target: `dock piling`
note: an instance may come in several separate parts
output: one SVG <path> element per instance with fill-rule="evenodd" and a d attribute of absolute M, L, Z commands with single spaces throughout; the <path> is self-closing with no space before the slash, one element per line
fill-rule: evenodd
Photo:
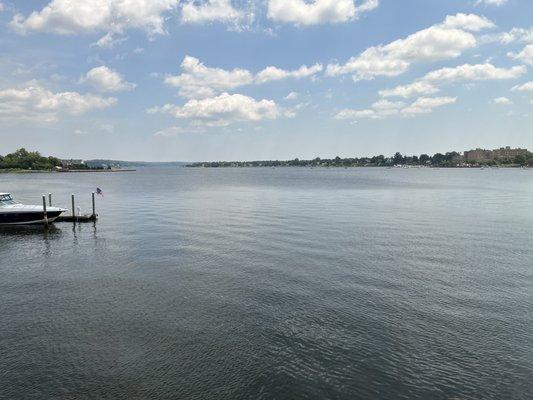
<path fill-rule="evenodd" d="M 72 217 L 74 220 L 74 222 L 76 217 L 75 210 L 75 195 L 73 194 L 71 194 L 71 199 L 72 213 Z"/>
<path fill-rule="evenodd" d="M 45 225 L 47 228 L 48 224 L 47 211 L 46 196 L 44 195 L 42 195 L 43 211 L 43 216 Z"/>
<path fill-rule="evenodd" d="M 61 215 L 56 218 L 54 222 L 71 222 L 75 224 L 77 223 L 92 222 L 96 222 L 97 218 L 96 209 L 95 194 L 93 191 L 92 196 L 92 213 L 83 214 L 79 206 L 76 207 L 75 199 L 75 195 L 71 193 L 71 205 L 72 209 L 71 213 L 67 213 L 66 215 Z"/>
<path fill-rule="evenodd" d="M 49 193 L 48 195 L 49 205 L 48 203 L 49 207 L 52 207 L 52 193 Z"/>

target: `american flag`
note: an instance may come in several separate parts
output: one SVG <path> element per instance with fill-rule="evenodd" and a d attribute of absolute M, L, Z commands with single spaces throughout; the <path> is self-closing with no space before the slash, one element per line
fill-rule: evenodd
<path fill-rule="evenodd" d="M 100 188 L 96 188 L 96 194 L 100 195 L 100 196 L 104 197 L 104 193 L 103 192 Z"/>

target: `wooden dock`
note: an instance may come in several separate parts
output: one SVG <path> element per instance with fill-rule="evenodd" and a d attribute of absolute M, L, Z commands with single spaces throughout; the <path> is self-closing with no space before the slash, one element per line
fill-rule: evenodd
<path fill-rule="evenodd" d="M 57 223 L 62 222 L 73 222 L 77 223 L 88 222 L 96 222 L 98 218 L 97 214 L 69 215 L 68 212 L 65 212 L 65 215 L 61 215 L 53 222 Z"/>
<path fill-rule="evenodd" d="M 95 194 L 93 191 L 91 195 L 92 205 L 92 214 L 81 214 L 78 208 L 78 212 L 76 215 L 75 198 L 74 194 L 71 195 L 71 210 L 66 210 L 63 214 L 56 218 L 54 222 L 60 223 L 61 222 L 81 223 L 92 222 L 96 222 L 98 218 L 98 214 L 96 212 Z M 46 209 L 47 207 L 46 196 L 43 195 L 43 205 L 46 221 Z M 50 192 L 48 195 L 48 206 L 52 207 L 52 195 Z M 45 222 L 46 226 L 49 222 Z"/>

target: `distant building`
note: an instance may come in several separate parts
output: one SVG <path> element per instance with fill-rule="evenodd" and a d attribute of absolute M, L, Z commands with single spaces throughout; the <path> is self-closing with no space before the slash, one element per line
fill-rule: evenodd
<path fill-rule="evenodd" d="M 63 168 L 72 167 L 70 166 L 79 165 L 83 165 L 85 162 L 83 160 L 79 159 L 65 159 L 60 161 Z"/>
<path fill-rule="evenodd" d="M 513 159 L 517 156 L 527 156 L 529 150 L 525 149 L 516 148 L 518 149 L 512 149 L 508 146 L 504 148 L 503 147 L 497 150 L 493 150 L 493 151 L 495 158 L 500 159 Z"/>
<path fill-rule="evenodd" d="M 464 158 L 465 162 L 469 163 L 486 162 L 491 161 L 502 160 L 506 159 L 511 160 L 518 156 L 527 156 L 529 150 L 525 149 L 516 148 L 518 149 L 512 149 L 508 146 L 499 149 L 491 150 L 482 149 L 478 148 L 474 150 L 466 151 L 464 153 Z"/>

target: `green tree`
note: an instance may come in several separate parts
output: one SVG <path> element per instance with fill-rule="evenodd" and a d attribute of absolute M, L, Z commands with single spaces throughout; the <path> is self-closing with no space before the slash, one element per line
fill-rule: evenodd
<path fill-rule="evenodd" d="M 57 166 L 61 165 L 60 160 L 54 157 L 43 157 L 39 152 L 30 152 L 23 148 L 21 148 L 13 153 L 5 155 L 4 157 L 0 157 L 0 169 L 22 169 L 45 170 L 50 170 Z"/>
<path fill-rule="evenodd" d="M 394 156 L 393 157 L 393 163 L 396 165 L 400 165 L 404 163 L 404 158 L 400 152 L 396 152 Z"/>
<path fill-rule="evenodd" d="M 429 163 L 431 161 L 431 157 L 429 155 L 425 154 L 421 154 L 419 158 L 419 160 L 420 164 L 424 165 Z"/>
<path fill-rule="evenodd" d="M 435 165 L 442 165 L 444 162 L 446 158 L 446 156 L 440 153 L 436 153 L 432 158 L 432 164 Z"/>

